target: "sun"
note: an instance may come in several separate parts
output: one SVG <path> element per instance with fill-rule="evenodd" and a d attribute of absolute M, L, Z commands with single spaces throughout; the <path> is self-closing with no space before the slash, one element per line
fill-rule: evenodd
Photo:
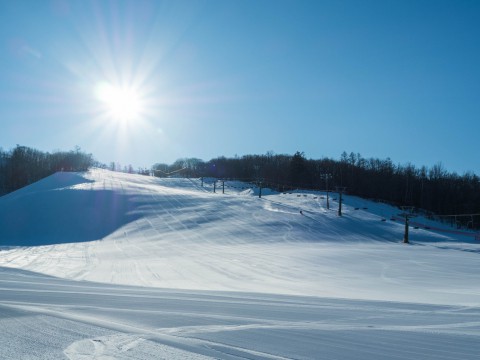
<path fill-rule="evenodd" d="M 139 92 L 132 88 L 112 85 L 108 83 L 104 82 L 97 84 L 95 91 L 97 99 L 101 102 L 103 111 L 105 112 L 108 117 L 114 120 L 126 122 L 137 120 L 141 117 L 143 111 L 142 100 Z"/>

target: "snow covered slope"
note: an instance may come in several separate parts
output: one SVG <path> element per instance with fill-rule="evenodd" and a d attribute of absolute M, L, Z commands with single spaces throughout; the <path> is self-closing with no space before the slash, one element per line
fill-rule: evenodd
<path fill-rule="evenodd" d="M 338 202 L 332 196 L 330 209 L 326 209 L 325 194 L 309 192 L 273 193 L 258 198 L 258 189 L 246 189 L 246 183 L 226 183 L 225 194 L 206 181 L 203 188 L 199 179 L 161 179 L 96 170 L 85 173 L 59 173 L 21 190 L 0 198 L 0 283 L 0 359 L 193 359 L 354 359 L 358 360 L 411 359 L 477 359 L 480 351 L 480 300 L 479 243 L 471 236 L 411 228 L 411 245 L 402 244 L 403 224 L 388 219 L 398 214 L 398 209 L 345 195 L 344 217 L 336 216 Z"/>
<path fill-rule="evenodd" d="M 14 267 L 71 279 L 165 288 L 255 292 L 444 304 L 480 304 L 480 273 L 476 270 L 479 261 L 478 244 L 469 238 L 435 233 L 420 229 L 411 231 L 412 246 L 401 244 L 403 224 L 380 220 L 397 210 L 346 195 L 343 218 L 336 215 L 337 203 L 331 198 L 331 210 L 326 210 L 326 200 L 322 194 L 302 193 L 274 194 L 258 198 L 239 186 L 227 187 L 224 195 L 218 187 L 215 194 L 211 184 L 200 185 L 199 179 L 160 179 L 96 169 L 84 174 L 60 173 L 0 199 L 0 236 L 3 245 L 55 244 L 46 246 L 20 247 L 0 252 L 0 266 Z"/>
<path fill-rule="evenodd" d="M 15 269 L 0 268 L 0 326 L 2 333 L 0 340 L 0 359 L 64 359 L 68 360 L 113 359 L 211 360 L 216 359 L 239 360 L 331 359 L 354 360 L 416 359 L 429 360 L 475 360 L 480 352 L 480 312 L 478 308 L 453 306 L 424 305 L 373 301 L 257 294 L 186 291 L 133 287 L 73 281 L 45 276 Z"/>

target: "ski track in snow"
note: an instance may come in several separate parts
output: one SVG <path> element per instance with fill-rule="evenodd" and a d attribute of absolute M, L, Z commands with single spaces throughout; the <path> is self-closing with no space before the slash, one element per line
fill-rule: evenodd
<path fill-rule="evenodd" d="M 330 209 L 326 208 L 325 194 L 312 192 L 272 193 L 259 198 L 240 183 L 226 183 L 226 195 L 206 181 L 203 189 L 197 179 L 163 179 L 93 170 L 86 174 L 59 173 L 0 199 L 0 239 L 8 246 L 18 241 L 37 246 L 9 247 L 0 252 L 0 359 L 312 359 L 477 359 L 480 352 L 480 302 L 479 245 L 470 237 L 411 229 L 411 245 L 402 245 L 403 223 L 380 220 L 398 214 L 397 209 L 345 195 L 344 217 L 335 215 L 338 203 L 330 197 Z M 99 221 L 84 213 L 96 208 L 106 209 L 96 213 L 106 225 L 104 229 L 95 228 Z M 18 227 L 23 215 L 32 223 L 31 227 Z M 48 193 L 55 193 L 55 203 L 45 203 Z M 78 226 L 75 243 L 67 239 L 75 230 Z M 48 219 L 35 210 L 45 208 Z M 67 206 L 72 198 L 76 206 Z"/>
<path fill-rule="evenodd" d="M 369 359 L 374 358 L 475 359 L 480 348 L 480 312 L 478 308 L 316 298 L 290 296 L 179 291 L 77 282 L 40 276 L 36 274 L 3 269 L 0 283 L 4 296 L 0 321 L 7 330 L 2 339 L 8 348 L 22 340 L 20 334 L 35 333 L 35 339 L 23 339 L 19 346 L 25 341 L 46 354 L 44 358 L 55 358 L 62 350 L 69 359 L 96 358 L 108 359 L 177 358 L 275 359 L 290 358 Z M 12 318 L 17 323 L 11 327 Z"/>
<path fill-rule="evenodd" d="M 480 308 L 470 307 L 294 296 L 224 292 L 173 290 L 72 281 L 14 269 L 0 268 L 0 285 L 2 296 L 0 308 L 0 325 L 2 329 L 0 358 L 11 358 L 12 353 L 18 355 L 14 358 L 69 359 L 322 359 L 476 359 L 480 350 Z"/>

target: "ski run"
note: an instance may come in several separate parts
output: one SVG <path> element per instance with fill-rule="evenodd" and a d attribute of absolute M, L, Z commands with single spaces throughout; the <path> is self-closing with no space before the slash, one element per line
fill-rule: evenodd
<path fill-rule="evenodd" d="M 280 194 L 263 188 L 261 199 L 254 185 L 226 180 L 224 190 L 217 185 L 215 194 L 212 180 L 173 178 L 158 178 L 93 169 L 86 173 L 58 173 L 0 198 L 0 359 L 405 359 L 478 359 L 480 352 L 480 243 L 471 232 L 449 232 L 450 227 L 419 217 L 414 219 L 417 226 L 410 228 L 410 244 L 402 244 L 404 225 L 398 216 L 401 211 L 391 206 L 347 195 L 343 196 L 343 217 L 338 217 L 338 194 L 330 193 L 328 210 L 326 192 L 294 191 Z"/>

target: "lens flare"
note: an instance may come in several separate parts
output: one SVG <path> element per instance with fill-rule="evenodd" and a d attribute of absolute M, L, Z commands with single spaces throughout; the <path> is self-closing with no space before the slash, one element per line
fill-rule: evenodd
<path fill-rule="evenodd" d="M 140 118 L 143 110 L 141 98 L 140 94 L 135 89 L 126 87 L 117 86 L 107 83 L 99 83 L 96 87 L 96 98 L 102 103 L 103 109 L 106 113 L 107 116 L 115 120 L 128 122 L 136 120 Z"/>

